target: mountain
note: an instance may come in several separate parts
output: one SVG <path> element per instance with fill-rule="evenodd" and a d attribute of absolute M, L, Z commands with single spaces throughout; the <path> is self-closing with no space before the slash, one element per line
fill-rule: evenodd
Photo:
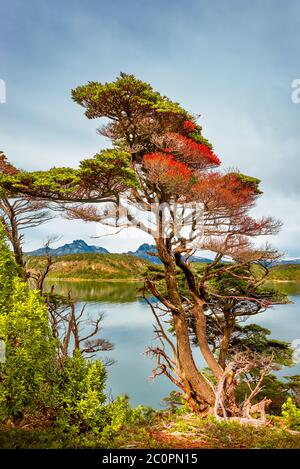
<path fill-rule="evenodd" d="M 283 265 L 288 264 L 300 264 L 300 258 L 293 258 L 289 259 L 284 259 L 279 262 L 279 264 Z"/>
<path fill-rule="evenodd" d="M 102 247 L 88 245 L 85 241 L 81 240 L 74 240 L 72 243 L 66 244 L 57 248 L 48 248 L 47 252 L 52 256 L 61 256 L 71 254 L 79 254 L 92 253 L 109 254 L 109 251 Z M 128 254 L 156 264 L 160 264 L 161 262 L 158 257 L 152 254 L 157 252 L 156 246 L 144 243 L 135 251 L 129 251 L 123 254 Z M 43 247 L 25 254 L 32 256 L 42 256 L 46 254 L 46 249 Z M 191 256 L 191 262 L 203 262 L 208 263 L 212 261 L 209 259 L 195 256 Z"/>
<path fill-rule="evenodd" d="M 66 244 L 57 248 L 48 248 L 47 251 L 51 256 L 60 256 L 69 254 L 92 253 L 97 253 L 108 254 L 109 252 L 104 248 L 91 245 L 88 245 L 85 241 L 81 240 L 74 240 L 72 243 Z M 33 251 L 25 253 L 30 256 L 42 256 L 46 254 L 46 248 L 44 247 Z"/>
<path fill-rule="evenodd" d="M 135 252 L 129 251 L 128 250 L 127 254 L 130 254 L 156 264 L 160 264 L 161 262 L 159 258 L 154 255 L 157 251 L 156 247 L 154 245 L 150 245 L 146 243 L 143 243 Z M 190 259 L 192 263 L 193 262 L 210 263 L 211 259 L 196 256 L 192 256 Z"/>

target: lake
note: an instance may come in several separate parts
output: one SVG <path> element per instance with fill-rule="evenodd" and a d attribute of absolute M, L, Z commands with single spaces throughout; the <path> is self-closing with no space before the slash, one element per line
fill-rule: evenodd
<path fill-rule="evenodd" d="M 74 298 L 78 301 L 77 308 L 81 308 L 86 303 L 86 314 L 92 317 L 100 312 L 104 314 L 101 336 L 115 345 L 114 351 L 102 352 L 97 356 L 113 358 L 116 362 L 108 368 L 108 386 L 107 391 L 114 397 L 121 394 L 128 394 L 134 406 L 141 404 L 160 408 L 162 398 L 176 388 L 163 376 L 151 381 L 151 371 L 156 363 L 144 355 L 145 349 L 151 344 L 155 343 L 153 331 L 153 318 L 150 310 L 144 300 L 138 297 L 138 284 L 130 282 L 84 281 L 76 282 L 56 282 L 56 293 L 67 295 L 70 290 Z M 271 337 L 279 340 L 292 341 L 298 339 L 300 348 L 300 283 L 278 283 L 277 288 L 288 294 L 293 303 L 274 307 L 255 317 L 255 321 L 246 321 L 246 323 L 254 322 L 271 330 Z M 300 374 L 300 362 L 292 368 L 285 367 L 278 373 L 282 376 Z M 195 348 L 195 358 L 199 366 L 204 366 L 200 353 Z"/>

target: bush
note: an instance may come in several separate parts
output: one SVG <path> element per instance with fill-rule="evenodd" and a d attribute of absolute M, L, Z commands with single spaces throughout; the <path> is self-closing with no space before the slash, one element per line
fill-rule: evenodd
<path fill-rule="evenodd" d="M 286 423 L 289 428 L 295 430 L 300 431 L 300 409 L 296 406 L 291 397 L 289 397 L 282 407 L 282 415 Z"/>
<path fill-rule="evenodd" d="M 99 361 L 92 362 L 85 359 L 78 350 L 73 357 L 69 357 L 65 362 L 59 377 L 59 384 L 57 388 L 56 400 L 58 404 L 59 412 L 56 423 L 60 429 L 76 432 L 93 431 L 97 433 L 101 432 L 107 423 L 107 411 L 104 405 L 106 398 L 104 391 L 106 376 L 106 371 L 103 364 Z"/>
<path fill-rule="evenodd" d="M 44 412 L 51 402 L 50 395 L 50 385 L 55 380 L 57 371 L 56 354 L 56 341 L 52 336 L 48 321 L 47 309 L 38 292 L 28 290 L 25 284 L 16 277 L 11 285 L 9 306 L 2 310 L 0 317 L 0 336 L 6 343 L 6 364 L 0 364 L 0 421 L 11 419 L 15 421 L 26 415 L 32 415 L 40 411 Z"/>
<path fill-rule="evenodd" d="M 0 433 L 0 439 L 6 447 L 12 444 L 13 439 L 8 436 L 9 433 L 17 439 L 13 447 L 43 447 L 85 447 L 99 445 L 112 440 L 123 426 L 147 421 L 152 411 L 140 407 L 134 410 L 129 406 L 128 397 L 120 397 L 110 403 L 106 402 L 105 386 L 106 382 L 106 368 L 100 360 L 93 361 L 85 359 L 79 350 L 62 361 L 58 353 L 60 345 L 58 338 L 54 338 L 50 325 L 47 306 L 39 291 L 30 290 L 25 282 L 17 276 L 18 270 L 6 243 L 3 230 L 0 225 L 0 338 L 4 340 L 6 347 L 6 361 L 0 364 L 0 421 L 3 425 L 4 432 Z M 27 429 L 25 433 L 22 429 L 25 424 Z M 23 434 L 24 446 L 20 441 Z"/>

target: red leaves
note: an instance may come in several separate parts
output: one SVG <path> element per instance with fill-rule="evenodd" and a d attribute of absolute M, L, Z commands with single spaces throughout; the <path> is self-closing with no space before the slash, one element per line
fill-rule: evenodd
<path fill-rule="evenodd" d="M 183 124 L 184 130 L 188 132 L 189 133 L 193 132 L 196 128 L 196 124 L 193 123 L 193 122 L 186 120 Z"/>
<path fill-rule="evenodd" d="M 198 143 L 192 139 L 177 133 L 168 133 L 166 137 L 166 141 L 168 149 L 169 150 L 176 153 L 176 159 L 183 162 L 192 168 L 197 169 L 201 169 L 206 168 L 212 166 L 218 166 L 221 162 L 217 155 L 208 147 L 204 144 Z"/>
<path fill-rule="evenodd" d="M 203 202 L 209 210 L 228 211 L 233 212 L 242 209 L 251 207 L 256 197 L 254 190 L 245 185 L 235 174 L 229 174 L 223 175 L 215 172 L 213 173 L 198 175 L 198 181 L 193 186 L 190 195 L 192 199 Z"/>
<path fill-rule="evenodd" d="M 143 159 L 144 163 L 144 167 L 148 174 L 148 180 L 153 183 L 161 187 L 165 191 L 170 192 L 174 191 L 174 194 L 179 194 L 186 190 L 189 186 L 191 182 L 191 178 L 192 174 L 190 169 L 184 164 L 174 159 L 174 155 L 168 155 L 160 153 L 145 154 Z"/>
<path fill-rule="evenodd" d="M 0 151 L 0 173 L 2 173 L 8 175 L 14 175 L 16 172 L 17 174 L 17 169 L 12 165 L 8 162 L 7 158 L 4 153 Z"/>

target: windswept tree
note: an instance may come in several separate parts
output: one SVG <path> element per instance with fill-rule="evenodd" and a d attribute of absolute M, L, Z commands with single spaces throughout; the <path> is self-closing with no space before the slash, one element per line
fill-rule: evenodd
<path fill-rule="evenodd" d="M 270 217 L 255 219 L 249 214 L 261 194 L 258 179 L 242 174 L 237 171 L 223 172 L 218 169 L 220 162 L 211 145 L 203 136 L 197 118 L 135 77 L 122 73 L 115 82 L 103 84 L 91 82 L 72 91 L 73 100 L 84 107 L 86 116 L 90 119 L 105 118 L 99 132 L 111 140 L 114 149 L 100 151 L 94 158 L 81 161 L 78 169 L 54 168 L 46 172 L 20 173 L 2 176 L 1 185 L 4 189 L 51 201 L 63 205 L 69 217 L 104 223 L 120 229 L 132 226 L 145 231 L 153 236 L 163 268 L 161 272 L 148 272 L 144 287 L 159 301 L 154 305 L 149 303 L 157 322 L 156 330 L 160 345 L 151 351 L 157 358 L 158 364 L 155 374 L 166 374 L 173 383 L 181 389 L 190 408 L 196 411 L 206 413 L 212 411 L 226 415 L 250 415 L 250 400 L 257 390 L 250 392 L 242 406 L 237 406 L 233 394 L 235 379 L 255 368 L 265 374 L 272 365 L 272 357 L 242 347 L 242 341 L 234 342 L 240 317 L 253 315 L 283 301 L 275 292 L 264 289 L 263 285 L 269 267 L 280 255 L 267 245 L 259 248 L 253 240 L 259 237 L 277 233 L 281 224 Z M 194 252 L 202 249 L 209 250 L 214 256 L 214 261 L 201 270 L 195 269 L 188 259 Z M 193 354 L 193 342 L 197 345 L 213 377 L 211 381 L 196 365 Z M 165 330 L 166 320 L 174 332 L 171 338 Z"/>
<path fill-rule="evenodd" d="M 44 223 L 52 218 L 51 213 L 47 210 L 48 204 L 44 201 L 40 201 L 27 195 L 23 196 L 16 196 L 16 191 L 7 191 L 1 188 L 0 193 L 0 218 L 5 228 L 6 234 L 12 246 L 15 259 L 20 269 L 20 273 L 23 278 L 26 278 L 26 273 L 24 256 L 22 247 L 24 234 L 23 231 L 27 229 L 37 227 Z M 8 162 L 4 153 L 0 151 L 0 174 L 5 175 L 14 175 L 19 172 L 13 165 Z"/>

